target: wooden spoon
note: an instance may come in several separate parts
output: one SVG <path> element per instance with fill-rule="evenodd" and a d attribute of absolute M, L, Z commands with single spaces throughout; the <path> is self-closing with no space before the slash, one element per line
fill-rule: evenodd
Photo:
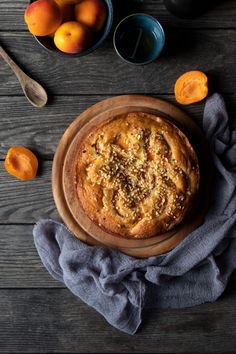
<path fill-rule="evenodd" d="M 41 108 L 42 107 L 46 104 L 48 99 L 47 94 L 43 87 L 38 83 L 23 72 L 15 62 L 13 61 L 2 47 L 0 44 L 0 55 L 4 60 L 11 68 L 20 82 L 22 89 L 25 95 L 28 100 L 33 106 Z"/>

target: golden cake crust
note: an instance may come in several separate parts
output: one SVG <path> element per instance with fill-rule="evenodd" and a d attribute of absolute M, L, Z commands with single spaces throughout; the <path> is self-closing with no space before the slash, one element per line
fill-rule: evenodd
<path fill-rule="evenodd" d="M 166 120 L 151 114 L 137 112 L 121 115 L 103 124 L 91 131 L 81 143 L 78 151 L 75 181 L 77 185 L 77 194 L 82 207 L 87 215 L 91 220 L 110 233 L 114 233 L 120 236 L 128 238 L 147 238 L 168 231 L 181 222 L 190 210 L 198 191 L 200 174 L 197 157 L 186 136 L 175 126 Z"/>

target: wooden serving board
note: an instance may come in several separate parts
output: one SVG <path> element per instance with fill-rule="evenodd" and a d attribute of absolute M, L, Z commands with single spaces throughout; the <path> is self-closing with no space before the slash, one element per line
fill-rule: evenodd
<path fill-rule="evenodd" d="M 209 172 L 209 159 L 208 148 L 204 137 L 201 131 L 194 121 L 186 114 L 169 102 L 145 96 L 135 95 L 129 95 L 114 97 L 100 102 L 92 106 L 77 117 L 64 133 L 59 144 L 54 157 L 52 172 L 52 186 L 54 199 L 59 213 L 65 223 L 75 236 L 81 240 L 91 245 L 103 244 L 112 247 L 116 248 L 129 255 L 137 257 L 145 257 L 157 255 L 167 252 L 183 240 L 192 231 L 202 223 L 207 209 L 210 179 Z M 135 111 L 140 111 L 154 114 L 169 120 L 183 131 L 189 139 L 195 150 L 198 156 L 200 167 L 200 192 L 194 208 L 185 221 L 169 232 L 146 239 L 141 240 L 137 239 L 127 239 L 107 232 L 91 221 L 84 212 L 77 197 L 76 188 L 74 181 L 74 172 L 76 168 L 76 161 L 75 157 L 82 139 L 95 127 L 102 122 L 107 121 L 118 115 Z"/>

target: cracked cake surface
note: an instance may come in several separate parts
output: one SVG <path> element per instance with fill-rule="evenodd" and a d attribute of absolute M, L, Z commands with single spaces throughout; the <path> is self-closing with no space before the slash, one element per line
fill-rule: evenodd
<path fill-rule="evenodd" d="M 75 179 L 78 198 L 83 209 L 89 218 L 103 229 L 111 233 L 128 238 L 146 238 L 169 231 L 183 220 L 189 212 L 193 204 L 198 191 L 200 178 L 198 160 L 196 154 L 186 136 L 174 125 L 165 119 L 146 113 L 135 112 L 118 116 L 92 130 L 81 143 L 78 151 L 76 173 Z"/>

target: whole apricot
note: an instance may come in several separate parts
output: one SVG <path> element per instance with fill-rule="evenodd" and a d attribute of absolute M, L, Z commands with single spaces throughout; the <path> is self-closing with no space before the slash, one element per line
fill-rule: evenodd
<path fill-rule="evenodd" d="M 66 2 L 64 1 L 66 0 L 54 0 L 58 5 L 60 8 L 62 15 L 62 20 L 63 24 L 65 22 L 72 21 L 74 18 L 74 6 Z"/>
<path fill-rule="evenodd" d="M 90 31 L 87 27 L 80 23 L 75 21 L 69 21 L 61 25 L 57 30 L 54 36 L 54 42 L 57 48 L 65 53 L 69 53 L 73 54 L 78 53 L 86 49 L 91 43 L 92 36 Z"/>
<path fill-rule="evenodd" d="M 25 21 L 28 26 L 29 31 L 34 35 L 39 36 L 45 36 L 50 34 L 56 31 L 62 21 L 62 14 L 60 8 L 57 3 L 53 0 L 37 0 L 29 5 L 26 9 L 24 17 Z"/>
<path fill-rule="evenodd" d="M 102 0 L 83 0 L 75 6 L 75 17 L 77 21 L 85 25 L 94 31 L 100 31 L 104 25 L 105 22 L 107 17 L 107 10 Z"/>
<path fill-rule="evenodd" d="M 70 4 L 68 5 L 73 5 L 78 3 L 82 0 L 61 0 L 61 2 L 67 5 Z"/>

